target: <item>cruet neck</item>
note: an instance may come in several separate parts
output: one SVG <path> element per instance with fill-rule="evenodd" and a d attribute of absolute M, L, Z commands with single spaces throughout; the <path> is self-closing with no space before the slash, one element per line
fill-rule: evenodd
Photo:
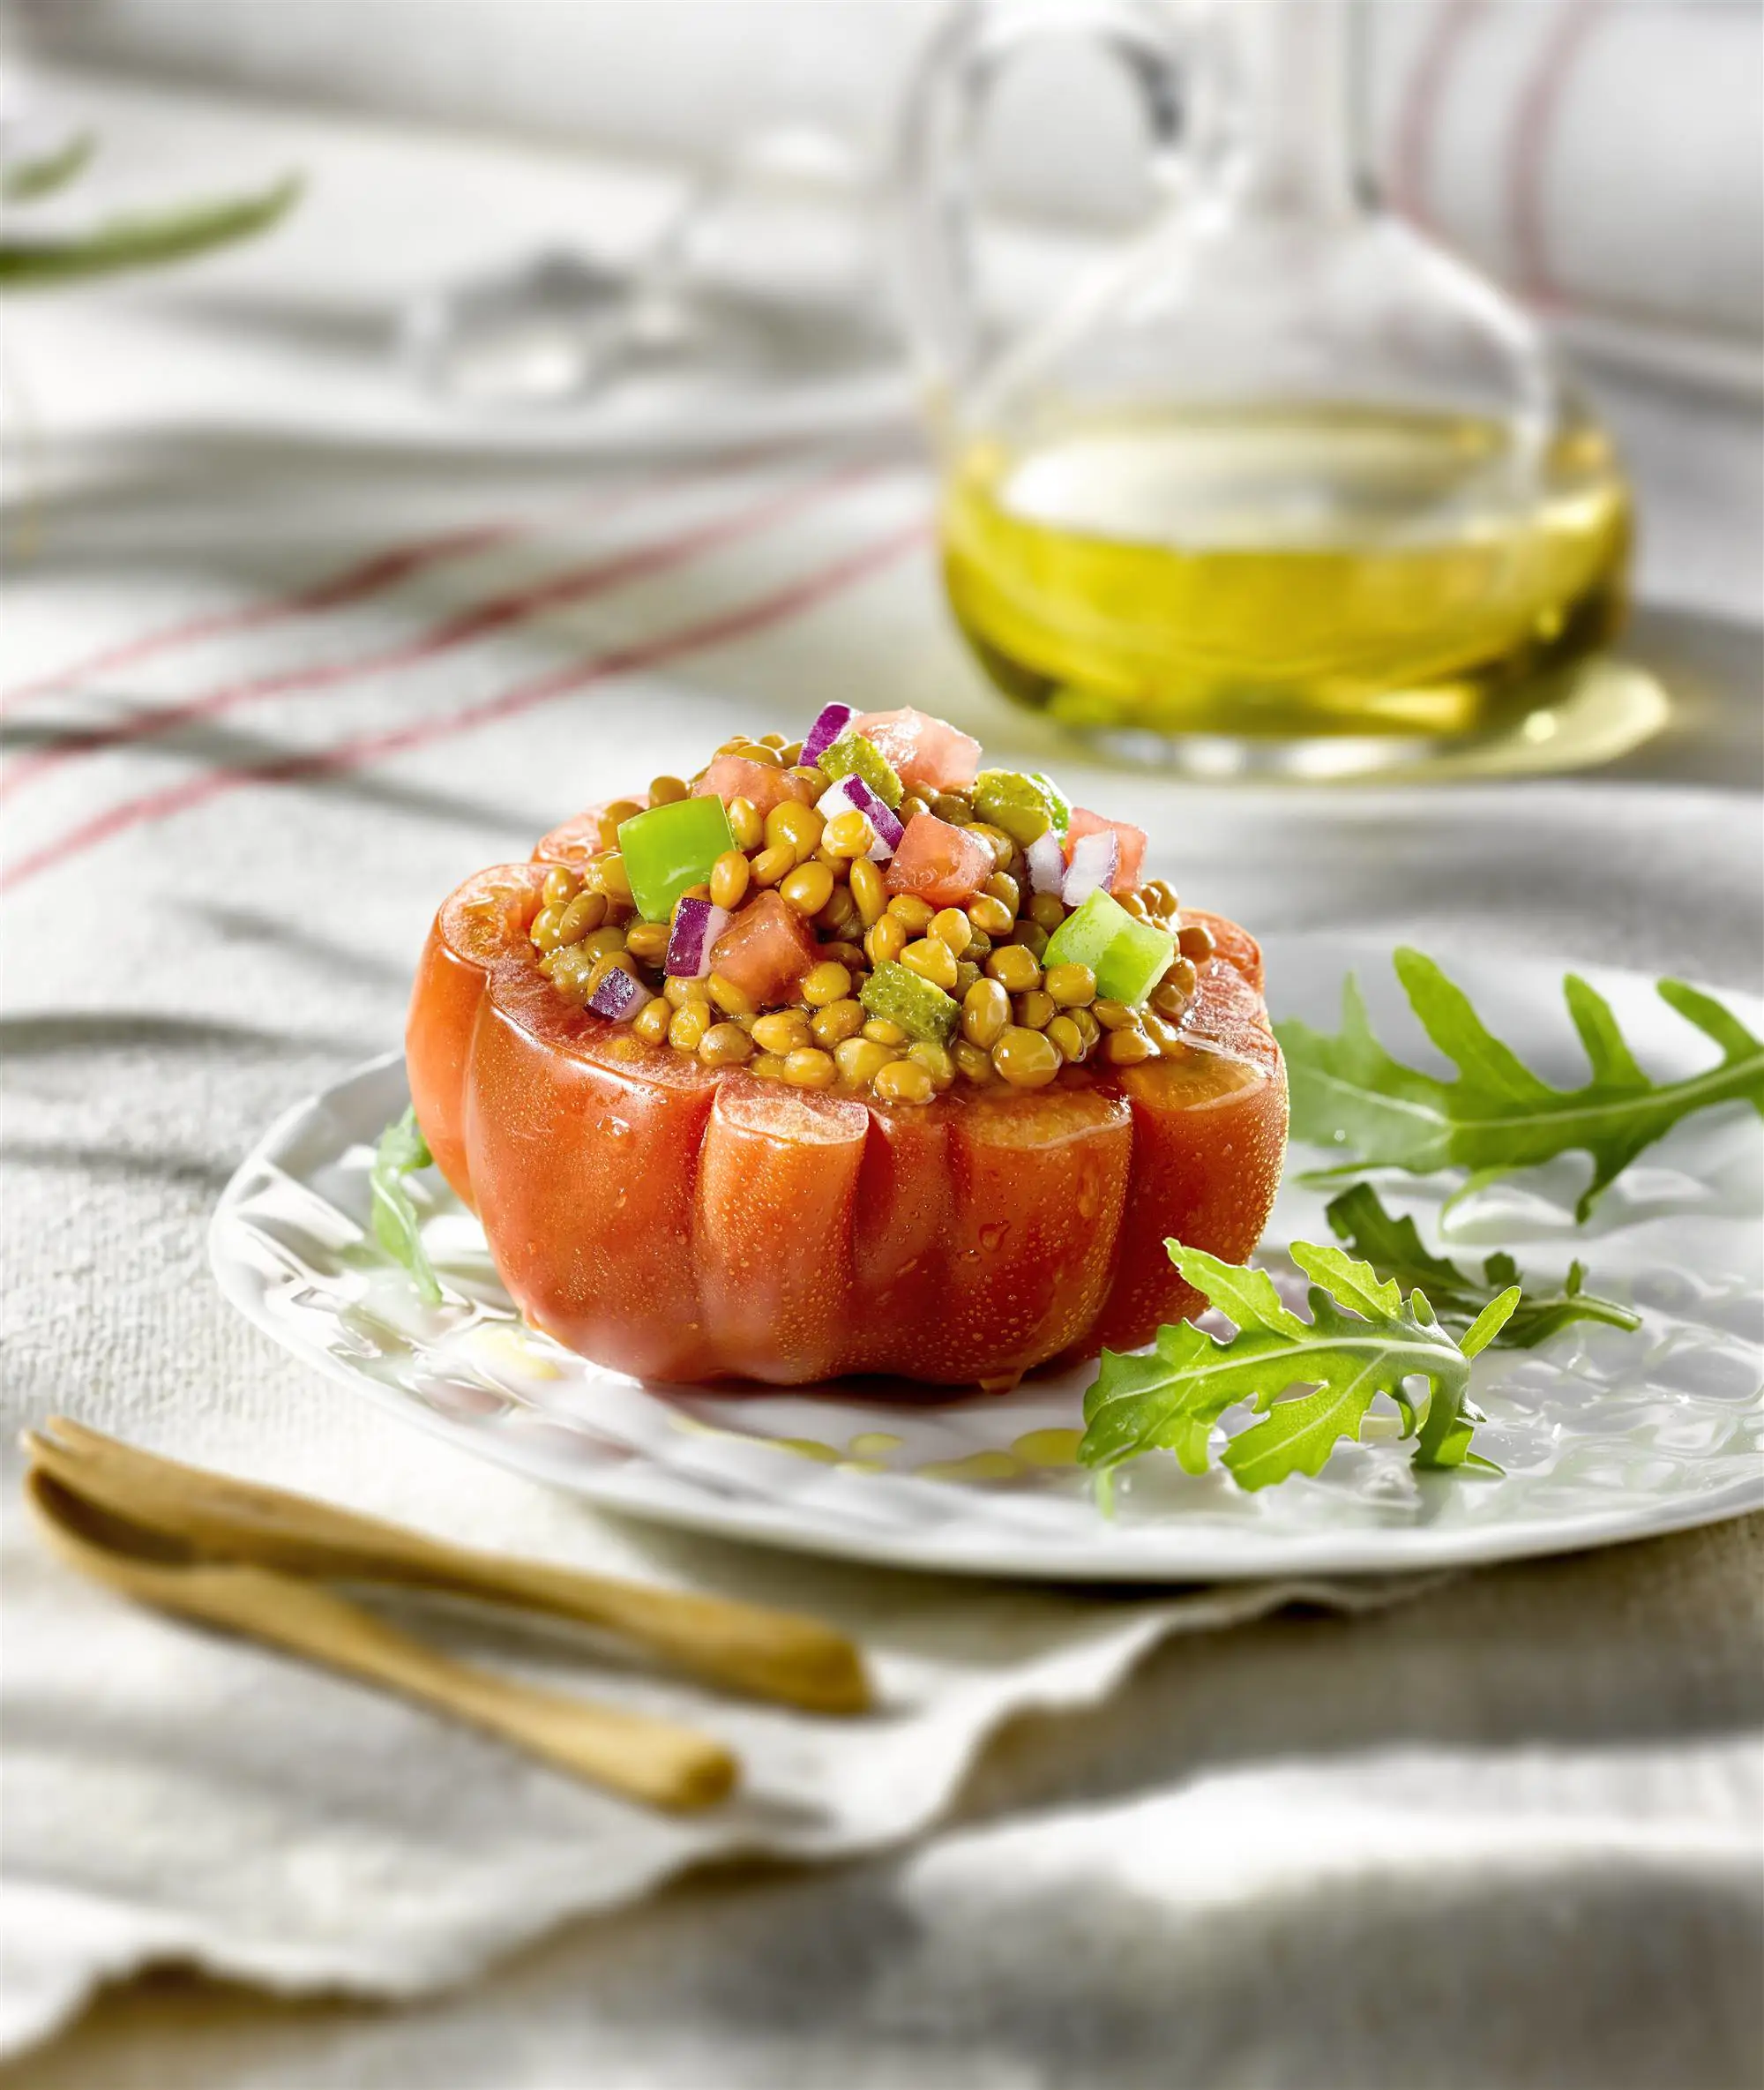
<path fill-rule="evenodd" d="M 1357 0 L 1218 0 L 1215 23 L 1237 86 L 1236 137 L 1228 180 L 1233 199 L 1241 207 L 1284 219 L 1332 219 L 1350 216 L 1369 199 L 1362 177 L 1359 126 L 1361 11 Z"/>

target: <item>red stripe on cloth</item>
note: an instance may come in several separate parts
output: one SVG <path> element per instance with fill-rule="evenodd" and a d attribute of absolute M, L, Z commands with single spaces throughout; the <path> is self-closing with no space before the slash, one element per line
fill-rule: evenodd
<path fill-rule="evenodd" d="M 357 565 L 288 595 L 195 618 L 139 636 L 0 693 L 0 708 L 68 688 L 95 675 L 135 665 L 176 647 L 253 630 L 277 622 L 343 606 L 370 597 L 435 565 L 490 549 L 520 536 L 534 526 L 522 521 L 505 520 L 462 528 L 383 550 Z"/>
<path fill-rule="evenodd" d="M 414 666 L 556 608 L 579 603 L 620 586 L 658 573 L 727 542 L 735 541 L 839 492 L 881 468 L 852 461 L 823 476 L 767 494 L 756 503 L 673 535 L 558 573 L 547 581 L 496 596 L 444 619 L 423 633 L 373 651 L 228 685 L 177 703 L 154 708 L 111 727 L 78 731 L 53 745 L 13 758 L 0 776 L 0 801 L 35 778 L 78 759 L 162 734 L 192 722 L 212 718 L 253 701 L 330 691 L 366 675 Z"/>
<path fill-rule="evenodd" d="M 1609 7 L 1609 0 L 1566 0 L 1558 8 L 1521 99 L 1511 136 L 1506 189 L 1506 213 L 1518 284 L 1525 295 L 1543 303 L 1558 296 L 1550 260 L 1544 186 L 1554 131 L 1566 88 L 1588 39 Z"/>
<path fill-rule="evenodd" d="M 67 689 L 96 674 L 131 666 L 170 649 L 348 605 L 385 590 L 437 564 L 475 554 L 521 538 L 542 526 L 543 517 L 519 517 L 493 521 L 390 546 L 333 574 L 288 594 L 200 616 L 155 630 L 0 693 L 0 712 L 16 702 Z M 709 474 L 753 465 L 800 446 L 800 439 L 787 438 L 740 446 L 699 469 Z M 690 474 L 676 467 L 669 471 L 645 470 L 614 499 L 615 507 Z M 564 505 L 564 513 L 599 505 L 600 496 Z"/>
<path fill-rule="evenodd" d="M 1487 11 L 1487 0 L 1444 0 L 1435 10 L 1419 55 L 1410 74 L 1397 124 L 1393 156 L 1392 189 L 1396 207 L 1416 224 L 1431 228 L 1436 222 L 1431 202 L 1431 146 L 1451 76 L 1471 29 Z"/>
<path fill-rule="evenodd" d="M 501 721 L 612 678 L 652 669 L 690 654 L 745 637 L 805 612 L 882 569 L 927 538 L 930 526 L 918 521 L 766 596 L 682 628 L 596 655 L 518 685 L 497 696 L 444 716 L 435 716 L 261 765 L 212 771 L 118 805 L 19 859 L 0 874 L 0 891 L 10 890 L 132 828 L 158 822 L 236 790 L 315 780 L 361 768 Z"/>

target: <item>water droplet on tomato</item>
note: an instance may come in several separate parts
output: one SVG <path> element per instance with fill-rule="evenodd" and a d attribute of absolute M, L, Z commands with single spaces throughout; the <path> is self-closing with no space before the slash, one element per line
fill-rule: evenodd
<path fill-rule="evenodd" d="M 989 1252 L 997 1252 L 1010 1229 L 1010 1223 L 1000 1221 L 985 1224 L 979 1231 L 979 1240 L 983 1247 Z"/>

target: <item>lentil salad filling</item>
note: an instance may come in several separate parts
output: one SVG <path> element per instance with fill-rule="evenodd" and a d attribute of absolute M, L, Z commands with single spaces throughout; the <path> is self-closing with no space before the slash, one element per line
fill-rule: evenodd
<path fill-rule="evenodd" d="M 526 1320 L 600 1364 L 652 1381 L 811 1385 L 854 1375 L 997 1390 L 1047 1363 L 1135 1347 L 1203 1302 L 1164 1250 L 1169 1236 L 1237 1262 L 1260 1237 L 1279 1179 L 1289 1103 L 1254 938 L 1220 915 L 1184 916 L 1168 889 L 1145 877 L 1145 833 L 1071 806 L 1046 777 L 983 768 L 977 742 L 917 710 L 863 716 L 830 705 L 799 746 L 779 737 L 729 743 L 699 773 L 579 813 L 542 838 L 528 861 L 487 866 L 440 904 L 418 963 L 405 1041 L 414 1119 L 441 1175 L 480 1222 L 499 1276 Z"/>
<path fill-rule="evenodd" d="M 1069 1069 L 1106 1074 L 1186 1051 L 1179 1030 L 1215 942 L 1206 923 L 1183 919 L 1176 894 L 1162 879 L 1141 880 L 1145 831 L 1070 805 L 1045 775 L 981 768 L 978 742 L 917 709 L 863 715 L 829 704 L 803 740 L 736 735 L 693 777 L 657 776 L 643 797 L 616 800 L 573 822 L 548 873 L 529 933 L 541 971 L 561 999 L 714 1068 L 739 1067 L 759 1079 L 893 1104 L 923 1105 L 957 1086 L 1043 1089 Z"/>

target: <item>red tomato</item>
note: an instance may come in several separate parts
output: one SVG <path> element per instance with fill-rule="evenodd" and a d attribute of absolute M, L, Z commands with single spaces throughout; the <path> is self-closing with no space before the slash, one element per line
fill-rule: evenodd
<path fill-rule="evenodd" d="M 712 763 L 692 790 L 695 796 L 720 796 L 726 803 L 737 797 L 747 798 L 763 815 L 781 804 L 793 801 L 810 804 L 817 795 L 812 787 L 789 772 L 736 755 L 720 757 Z"/>
<path fill-rule="evenodd" d="M 996 865 L 991 850 L 981 839 L 931 814 L 916 814 L 908 823 L 885 874 L 885 881 L 891 893 L 915 895 L 938 908 L 966 903 L 993 873 Z"/>
<path fill-rule="evenodd" d="M 818 961 L 817 941 L 804 916 L 774 891 L 766 891 L 739 910 L 711 950 L 711 968 L 748 995 L 758 1009 L 791 1000 L 795 986 Z"/>
<path fill-rule="evenodd" d="M 891 711 L 861 714 L 851 722 L 851 730 L 872 740 L 908 789 L 931 791 L 966 790 L 975 783 L 982 753 L 981 743 L 945 722 L 910 707 Z"/>
<path fill-rule="evenodd" d="M 1064 852 L 1069 865 L 1074 843 L 1087 834 L 1113 831 L 1119 842 L 1119 861 L 1109 889 L 1116 895 L 1132 890 L 1139 886 L 1147 840 L 1146 831 L 1130 823 L 1107 820 L 1083 808 L 1073 807 Z"/>
<path fill-rule="evenodd" d="M 604 801 L 587 808 L 548 834 L 534 850 L 534 861 L 564 865 L 579 872 L 585 860 L 614 845 L 611 835 L 602 833 L 602 817 L 606 807 Z M 627 802 L 646 809 L 648 804 L 647 794 L 632 794 Z"/>
<path fill-rule="evenodd" d="M 639 1375 L 690 1382 L 731 1377 L 784 1385 L 869 1372 L 947 1385 L 1003 1382 L 1050 1360 L 1133 1345 L 1200 1304 L 1164 1255 L 1167 1234 L 1239 1261 L 1259 1238 L 1279 1173 L 1288 1112 L 1283 1067 L 1263 1010 L 1259 952 L 1241 929 L 1205 916 L 1218 942 L 1182 1029 L 1187 1052 L 1116 1072 L 1072 1068 L 1042 1091 L 956 1088 L 930 1105 L 890 1106 L 713 1069 L 568 1005 L 542 976 L 527 934 L 547 867 L 544 862 L 491 868 L 467 880 L 440 909 L 417 975 L 406 1046 L 418 1119 L 448 1182 L 479 1213 L 501 1277 L 527 1319 L 597 1362 Z"/>

